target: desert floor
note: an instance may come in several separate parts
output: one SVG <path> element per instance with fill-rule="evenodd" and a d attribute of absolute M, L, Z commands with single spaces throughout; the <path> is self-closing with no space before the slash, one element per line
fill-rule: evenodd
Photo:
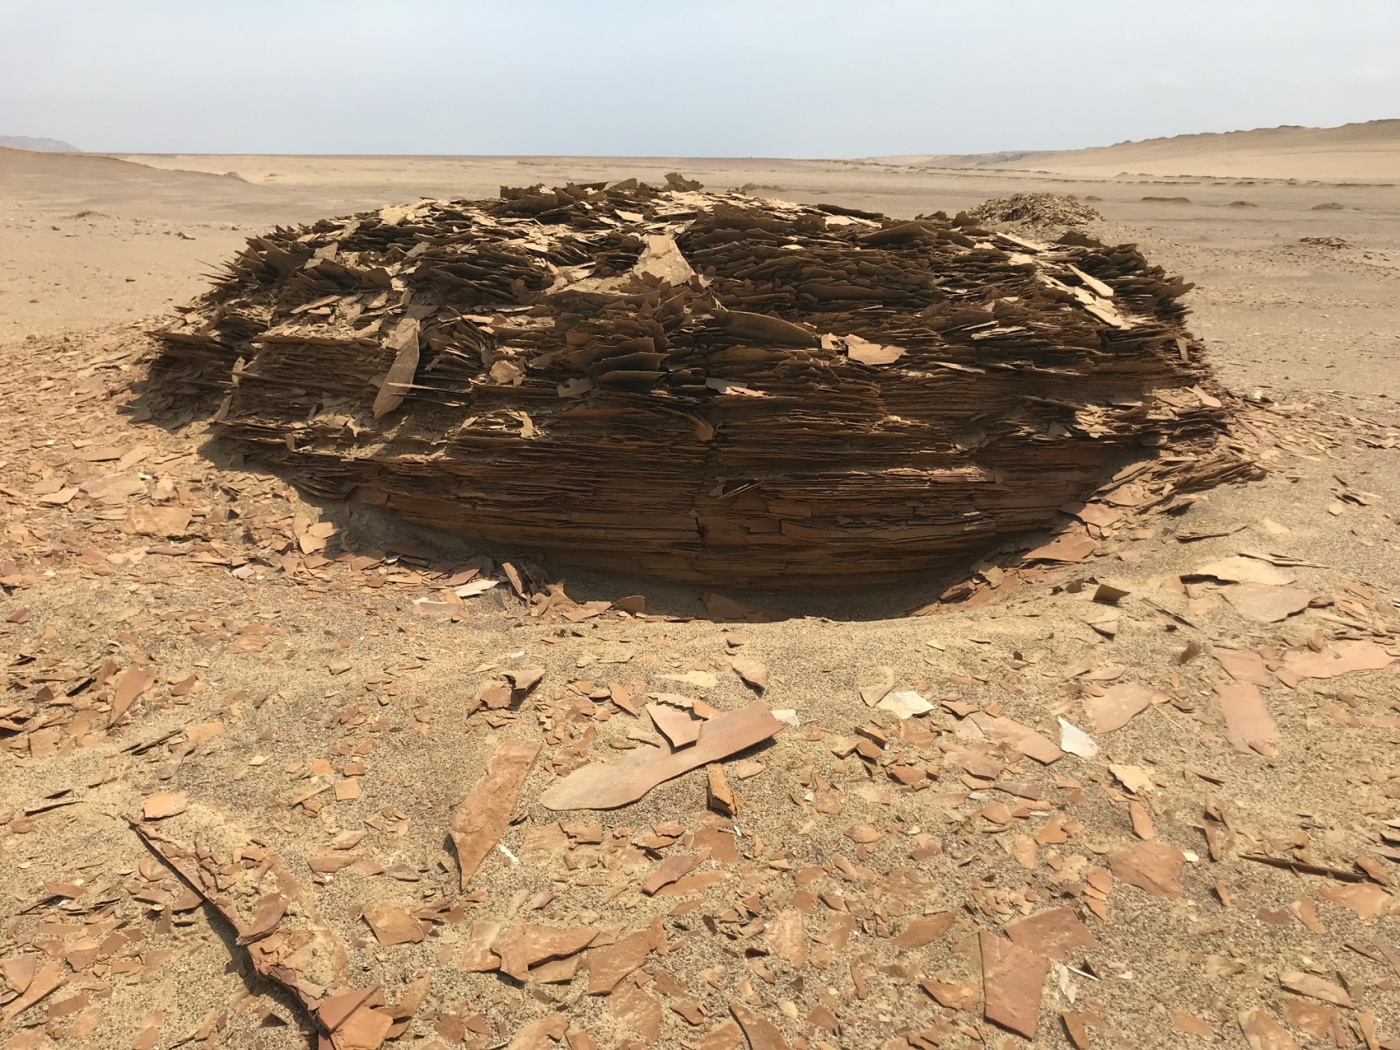
<path fill-rule="evenodd" d="M 1400 192 L 1371 153 L 1362 179 L 1333 154 L 1308 167 L 1225 161 L 1215 146 L 1218 175 L 1104 175 L 1099 160 L 1063 174 L 897 162 L 529 158 L 107 157 L 0 152 L 0 749 L 0 1039 L 6 1047 L 306 1046 L 312 1022 L 292 993 L 255 973 L 235 930 L 135 833 L 130 817 L 193 849 L 184 867 L 247 913 L 271 885 L 289 904 L 278 941 L 324 978 L 306 997 L 381 986 L 335 1033 L 336 1046 L 589 1047 L 959 1047 L 1400 1046 Z M 1155 262 L 1197 284 L 1187 300 L 1222 384 L 1248 398 L 1239 433 L 1270 471 L 1263 481 L 1213 490 L 1175 518 L 1134 515 L 1099 531 L 1097 553 L 1035 585 L 983 589 L 980 600 L 910 617 L 939 594 L 936 581 L 838 596 L 734 595 L 796 614 L 778 623 L 712 623 L 696 590 L 546 566 L 579 601 L 644 594 L 649 612 L 542 621 L 512 596 L 471 598 L 455 620 L 416 616 L 413 604 L 482 551 L 303 495 L 275 477 L 245 470 L 195 402 L 144 411 L 152 328 L 257 230 L 429 196 L 492 196 L 500 186 L 637 177 L 657 181 L 676 170 L 713 187 L 911 216 L 1024 191 L 1091 197 L 1101 240 L 1140 243 Z M 731 820 L 709 808 L 703 769 L 673 779 L 621 810 L 554 814 L 536 800 L 565 766 L 629 754 L 652 729 L 624 700 L 659 690 L 737 709 L 757 697 L 733 667 L 766 668 L 762 703 L 801 722 L 725 768 L 740 807 Z M 464 888 L 448 824 L 504 740 L 542 745 L 501 834 Z M 1060 718 L 1092 733 L 1098 753 L 1042 763 L 976 728 L 986 715 L 1015 720 L 1060 743 Z M 1307 593 L 1308 608 L 1277 623 L 1245 619 L 1235 601 L 1252 578 Z M 907 723 L 859 698 L 887 672 L 937 705 Z M 545 676 L 513 710 L 466 712 L 485 684 L 526 667 Z M 189 511 L 188 533 L 172 542 L 138 533 L 151 500 Z M 538 965 L 521 980 L 482 968 L 494 938 Z M 1031 1041 L 994 1022 L 1002 999 L 1040 1017 Z M 1245 551 L 1243 583 L 1195 572 Z M 1123 727 L 1107 729 L 1103 709 L 1148 701 Z M 1091 600 L 1101 579 L 1129 591 L 1114 607 Z M 1241 731 L 1238 712 L 1258 695 L 1264 718 Z M 574 952 L 550 963 L 545 929 Z M 334 527 L 323 552 L 306 524 Z"/>

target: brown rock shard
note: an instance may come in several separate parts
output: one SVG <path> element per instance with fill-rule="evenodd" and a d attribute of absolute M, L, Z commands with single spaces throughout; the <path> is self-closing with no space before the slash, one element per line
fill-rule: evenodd
<path fill-rule="evenodd" d="M 1288 990 L 1336 1005 L 1349 1008 L 1353 1005 L 1349 993 L 1341 986 L 1315 975 L 1298 971 L 1287 971 L 1279 975 L 1279 983 Z"/>
<path fill-rule="evenodd" d="M 1266 687 L 1275 684 L 1265 667 L 1261 654 L 1253 651 L 1235 651 L 1216 648 L 1213 652 L 1216 658 L 1227 673 L 1237 682 Z"/>
<path fill-rule="evenodd" d="M 470 931 L 462 963 L 462 969 L 469 972 L 486 972 L 496 970 L 500 964 L 500 958 L 491 949 L 502 928 L 502 922 L 483 922 L 474 924 Z"/>
<path fill-rule="evenodd" d="M 563 1039 L 568 1029 L 568 1018 L 562 1013 L 554 1012 L 523 1026 L 506 1046 L 506 1050 L 549 1050 L 551 1042 L 557 1042 Z"/>
<path fill-rule="evenodd" d="M 587 954 L 589 973 L 588 994 L 609 994 L 622 979 L 642 965 L 654 947 L 653 936 L 648 933 L 635 933 L 621 939 L 612 945 L 591 949 Z"/>
<path fill-rule="evenodd" d="M 1186 862 L 1182 853 L 1168 844 L 1156 841 L 1143 841 L 1110 856 L 1109 861 L 1114 876 L 1155 896 L 1180 897 L 1185 891 L 1177 876 Z"/>
<path fill-rule="evenodd" d="M 1378 886 L 1370 883 L 1359 883 L 1350 885 L 1328 885 L 1320 887 L 1317 891 L 1318 896 L 1354 911 L 1364 921 L 1369 922 L 1383 915 L 1396 913 L 1400 908 L 1396 900 Z"/>
<path fill-rule="evenodd" d="M 706 858 L 697 855 L 671 854 L 662 861 L 656 870 L 646 881 L 641 888 L 646 895 L 653 895 L 662 888 L 676 881 L 697 867 Z"/>
<path fill-rule="evenodd" d="M 1257 584 L 1241 584 L 1224 588 L 1221 593 L 1240 615 L 1247 619 L 1262 623 L 1279 622 L 1306 609 L 1311 601 L 1311 593 L 1295 588 Z"/>
<path fill-rule="evenodd" d="M 187 532 L 191 516 L 189 509 L 178 506 L 157 507 L 153 506 L 140 506 L 131 508 L 127 520 L 123 526 L 123 532 L 140 535 L 148 535 L 163 538 L 175 538 L 183 536 Z"/>
<path fill-rule="evenodd" d="M 721 764 L 716 761 L 706 764 L 708 806 L 715 811 L 729 817 L 738 816 L 740 804 L 731 787 Z"/>
<path fill-rule="evenodd" d="M 458 806 L 451 819 L 450 832 L 458 857 L 461 870 L 461 886 L 464 890 L 482 861 L 495 846 L 504 830 L 522 785 L 542 745 L 505 740 L 500 744 L 484 775 L 473 787 L 465 800 Z"/>
<path fill-rule="evenodd" d="M 335 1050 L 375 1050 L 382 1045 L 394 1023 L 392 1018 L 387 1012 L 362 1005 L 353 1011 L 331 1035 L 331 1042 Z"/>
<path fill-rule="evenodd" d="M 930 980 L 923 980 L 921 985 L 939 1004 L 949 1009 L 970 1011 L 978 1004 L 981 992 L 977 982 L 949 983 Z"/>
<path fill-rule="evenodd" d="M 789 1046 L 778 1028 L 759 1013 L 737 1004 L 731 1004 L 730 1011 L 742 1027 L 744 1035 L 747 1039 L 751 1050 L 790 1050 Z"/>
<path fill-rule="evenodd" d="M 1257 686 L 1245 682 L 1216 687 L 1226 724 L 1226 737 L 1236 750 L 1243 752 L 1269 745 L 1277 736 L 1276 729 Z"/>
<path fill-rule="evenodd" d="M 1034 1039 L 1038 1024 L 1043 986 L 1051 964 L 1048 959 L 984 930 L 979 935 L 982 964 L 984 1015 L 986 1019 L 1030 1039 Z"/>
<path fill-rule="evenodd" d="M 1337 641 L 1321 652 L 1289 652 L 1284 659 L 1284 667 L 1294 673 L 1306 678 L 1329 678 L 1353 672 L 1385 669 L 1396 659 L 1372 641 Z"/>
<path fill-rule="evenodd" d="M 768 671 L 765 665 L 755 659 L 744 657 L 736 657 L 731 659 L 731 665 L 736 673 L 749 685 L 761 692 L 768 686 Z"/>
<path fill-rule="evenodd" d="M 1055 962 L 1063 962 L 1072 949 L 1096 947 L 1098 942 L 1070 908 L 1055 908 L 1018 921 L 1007 926 L 1005 930 L 1013 943 Z"/>
<path fill-rule="evenodd" d="M 717 761 L 776 735 L 783 727 L 762 703 L 755 703 L 739 710 L 727 712 L 704 723 L 696 744 L 670 754 L 659 748 L 638 748 L 615 765 L 596 762 L 575 771 L 555 784 L 540 797 L 541 804 L 552 810 L 583 809 L 610 809 L 636 801 L 658 784 L 708 763 Z"/>
<path fill-rule="evenodd" d="M 151 794 L 143 803 L 142 812 L 145 819 L 150 820 L 167 818 L 185 812 L 188 807 L 189 797 L 185 792 L 170 793 L 166 792 Z"/>
<path fill-rule="evenodd" d="M 520 981 L 525 980 L 530 968 L 547 960 L 571 956 L 583 950 L 596 937 L 596 931 L 588 928 L 564 929 L 526 924 L 522 918 L 513 926 L 502 930 L 492 942 L 491 951 L 500 958 L 499 970 Z"/>
<path fill-rule="evenodd" d="M 1250 1050 L 1301 1050 L 1285 1029 L 1260 1006 L 1241 1012 L 1238 1016 L 1239 1023 Z"/>
<path fill-rule="evenodd" d="M 29 981 L 23 994 L 5 1006 L 2 1019 L 6 1024 L 54 991 L 62 984 L 63 961 L 45 964 Z"/>
<path fill-rule="evenodd" d="M 1144 686 L 1132 683 L 1112 686 L 1102 697 L 1085 696 L 1082 702 L 1087 717 L 1094 732 L 1101 734 L 1112 732 L 1125 726 L 1134 716 L 1151 706 L 1154 700 L 1166 700 L 1165 696 Z"/>
<path fill-rule="evenodd" d="M 951 911 L 944 911 L 915 919 L 909 923 L 895 939 L 896 946 L 901 950 L 914 949 L 927 945 L 945 934 L 952 925 L 955 917 Z"/>
<path fill-rule="evenodd" d="M 664 1013 L 659 1001 L 632 982 L 623 982 L 608 997 L 608 1009 L 622 1026 L 633 1030 L 640 1034 L 647 1045 L 654 1045 L 659 1040 Z"/>
<path fill-rule="evenodd" d="M 788 962 L 793 970 L 801 970 L 806 963 L 807 955 L 807 947 L 804 921 L 802 912 L 796 908 L 788 908 L 780 912 L 767 927 L 767 938 L 774 954 Z"/>
<path fill-rule="evenodd" d="M 702 1038 L 699 1045 L 700 1050 L 736 1050 L 744 1040 L 744 1035 L 739 1026 L 732 1021 L 726 1021 L 709 1029 Z"/>
<path fill-rule="evenodd" d="M 425 935 L 420 922 L 412 916 L 405 907 L 388 902 L 379 902 L 364 908 L 364 917 L 381 945 L 387 946 L 405 943 L 416 943 L 422 941 Z"/>
<path fill-rule="evenodd" d="M 117 684 L 112 701 L 107 723 L 109 727 L 114 726 L 126 712 L 134 701 L 148 690 L 156 682 L 157 672 L 155 666 L 140 667 L 133 665 L 123 675 Z"/>

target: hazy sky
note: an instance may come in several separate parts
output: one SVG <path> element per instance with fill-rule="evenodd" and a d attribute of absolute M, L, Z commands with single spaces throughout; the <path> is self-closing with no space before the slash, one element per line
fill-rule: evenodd
<path fill-rule="evenodd" d="M 115 152 L 404 153 L 846 157 L 888 154 L 1070 148 L 1174 134 L 1292 124 L 1323 126 L 1400 115 L 1400 2 L 1393 0 L 765 0 L 692 2 L 419 0 L 0 0 L 0 133 L 63 138 L 86 150 Z"/>

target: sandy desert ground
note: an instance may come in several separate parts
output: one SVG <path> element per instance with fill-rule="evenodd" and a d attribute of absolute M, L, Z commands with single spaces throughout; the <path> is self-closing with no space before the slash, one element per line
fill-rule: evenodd
<path fill-rule="evenodd" d="M 7 689 L 0 700 L 0 1037 L 6 1047 L 307 1046 L 311 1000 L 336 1047 L 492 1047 L 888 1048 L 1400 1046 L 1400 121 L 1320 132 L 1297 128 L 1136 144 L 981 165 L 953 158 L 836 161 L 518 158 L 108 157 L 0 152 L 0 649 Z M 577 602 L 645 595 L 648 615 L 593 608 L 539 618 L 512 596 L 470 598 L 454 618 L 423 618 L 413 608 L 483 551 L 314 498 L 244 466 L 195 397 L 164 404 L 146 382 L 151 328 L 255 231 L 422 197 L 490 196 L 502 185 L 663 176 L 676 169 L 713 187 L 909 216 L 1024 191 L 1074 195 L 1104 215 L 1090 231 L 1107 242 L 1132 242 L 1197 285 L 1187 299 L 1222 385 L 1243 396 L 1235 437 L 1269 469 L 1263 481 L 1213 490 L 1173 517 L 1122 511 L 1092 535 L 1093 556 L 1001 586 L 985 572 L 976 599 L 915 617 L 947 581 L 922 581 L 845 596 L 734 595 L 795 614 L 779 623 L 714 623 L 695 589 L 557 568 Z M 651 746 L 631 699 L 680 692 L 724 712 L 758 700 L 801 723 L 725 767 L 740 808 L 729 817 L 709 807 L 703 769 L 669 781 L 622 810 L 554 814 L 537 801 L 562 770 Z M 542 747 L 519 791 L 475 837 L 485 856 L 465 886 L 448 825 L 505 740 Z M 917 690 L 935 710 L 905 722 L 859 698 L 888 671 L 897 690 Z M 535 667 L 544 677 L 513 709 L 468 711 L 483 687 Z M 1249 586 L 1286 589 L 1302 610 L 1266 623 L 1242 614 Z M 262 949 L 295 959 L 303 1000 L 251 966 Z M 1061 718 L 1092 733 L 1097 754 L 1059 753 Z M 167 864 L 130 821 L 189 849 Z M 247 936 L 256 904 L 275 910 L 268 937 Z M 1129 592 L 1113 606 L 1092 600 L 1103 579 Z M 204 900 L 224 896 L 239 928 Z"/>

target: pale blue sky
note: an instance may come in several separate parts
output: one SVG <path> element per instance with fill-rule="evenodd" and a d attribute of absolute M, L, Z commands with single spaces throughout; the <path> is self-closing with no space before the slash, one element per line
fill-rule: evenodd
<path fill-rule="evenodd" d="M 88 150 L 118 152 L 284 152 L 849 157 L 888 154 L 1070 148 L 1174 134 L 1292 124 L 1322 126 L 1400 115 L 1400 3 L 1395 0 L 896 0 L 700 2 L 413 0 L 0 0 L 0 133 L 62 138 Z"/>

